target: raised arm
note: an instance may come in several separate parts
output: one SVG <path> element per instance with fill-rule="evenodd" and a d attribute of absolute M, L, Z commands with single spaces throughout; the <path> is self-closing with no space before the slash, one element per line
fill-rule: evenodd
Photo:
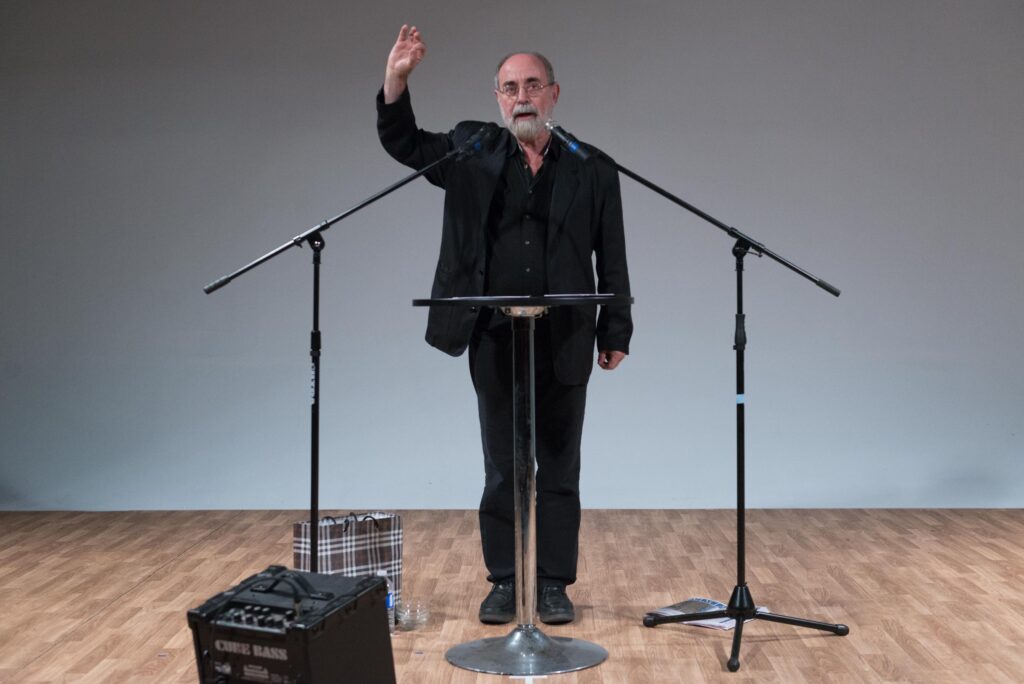
<path fill-rule="evenodd" d="M 406 89 L 409 76 L 423 58 L 427 49 L 419 31 L 415 26 L 403 25 L 388 58 L 383 88 L 384 96 L 384 102 L 388 104 L 395 103 Z"/>

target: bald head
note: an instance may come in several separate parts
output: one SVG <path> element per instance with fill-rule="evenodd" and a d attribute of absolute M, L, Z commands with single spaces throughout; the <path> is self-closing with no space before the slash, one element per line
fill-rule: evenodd
<path fill-rule="evenodd" d="M 545 56 L 538 52 L 527 51 L 529 52 L 513 52 L 504 56 L 497 66 L 494 79 L 495 81 L 495 89 L 500 88 L 500 83 L 499 78 L 502 68 L 509 59 L 516 56 L 528 56 L 538 61 L 545 72 L 547 79 L 547 83 L 554 83 L 555 79 L 553 67 L 551 63 Z"/>

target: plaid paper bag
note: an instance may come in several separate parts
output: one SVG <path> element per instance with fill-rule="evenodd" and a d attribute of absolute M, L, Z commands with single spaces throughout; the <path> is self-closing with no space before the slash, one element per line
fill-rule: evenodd
<path fill-rule="evenodd" d="M 387 572 L 397 604 L 401 600 L 403 532 L 401 517 L 393 513 L 375 511 L 364 513 L 351 513 L 340 520 L 327 515 L 318 522 L 318 572 L 325 574 L 340 574 L 347 576 L 375 575 L 380 569 Z M 305 571 L 310 571 L 310 526 L 308 521 L 293 523 L 293 567 Z"/>

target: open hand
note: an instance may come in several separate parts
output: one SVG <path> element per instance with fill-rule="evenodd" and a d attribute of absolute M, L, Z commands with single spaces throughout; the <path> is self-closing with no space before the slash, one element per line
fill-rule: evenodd
<path fill-rule="evenodd" d="M 403 25 L 396 41 L 389 55 L 387 65 L 387 74 L 402 79 L 407 79 L 409 75 L 423 58 L 427 49 L 419 31 L 415 26 Z"/>

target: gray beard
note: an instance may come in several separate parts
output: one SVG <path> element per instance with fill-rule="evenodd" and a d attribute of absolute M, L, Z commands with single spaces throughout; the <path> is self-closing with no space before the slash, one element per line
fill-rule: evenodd
<path fill-rule="evenodd" d="M 527 143 L 532 142 L 538 138 L 545 129 L 544 124 L 539 118 L 516 120 L 514 114 L 521 113 L 531 113 L 538 114 L 536 107 L 526 106 L 521 108 L 514 108 L 510 117 L 505 119 L 503 115 L 504 122 L 509 131 L 519 140 Z"/>
<path fill-rule="evenodd" d="M 513 120 L 507 123 L 507 127 L 518 140 L 529 143 L 537 139 L 544 129 L 544 125 L 538 117 L 533 119 Z"/>

